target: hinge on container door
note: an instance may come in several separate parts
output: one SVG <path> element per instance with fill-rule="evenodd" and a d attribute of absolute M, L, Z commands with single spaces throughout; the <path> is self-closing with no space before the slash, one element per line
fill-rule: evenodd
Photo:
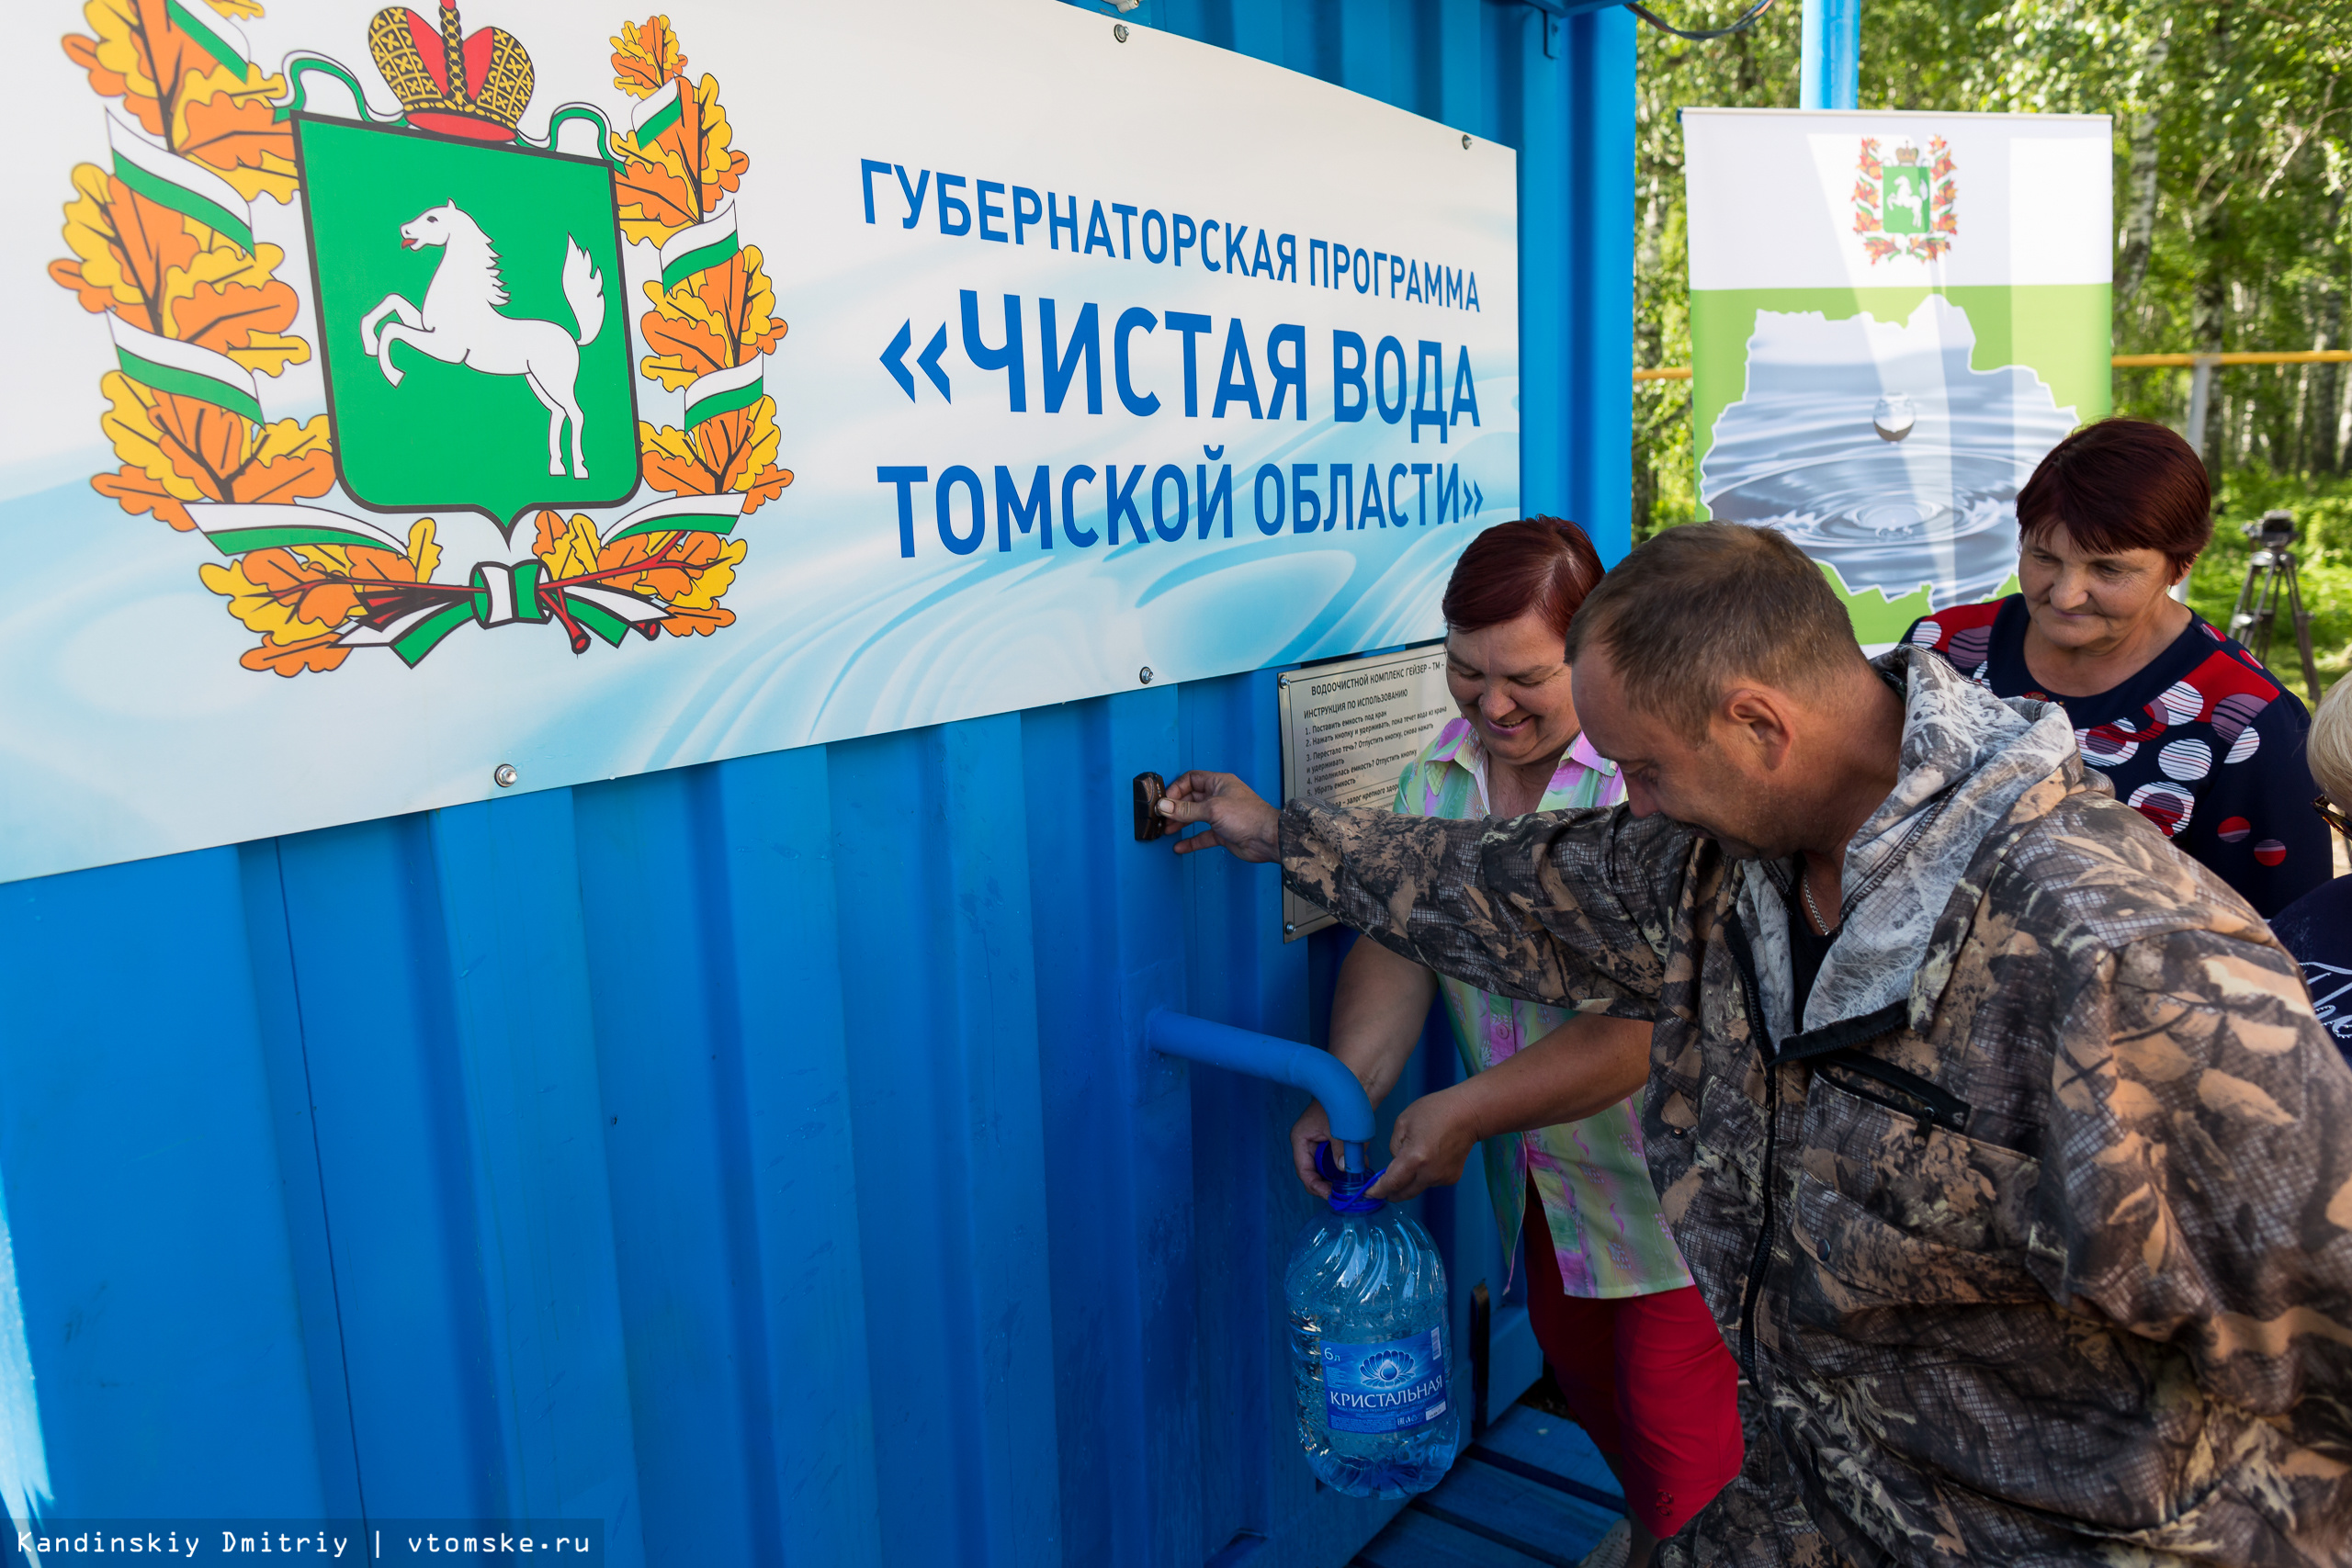
<path fill-rule="evenodd" d="M 1560 34 L 1566 13 L 1564 0 L 1521 0 L 1524 4 L 1538 11 L 1543 19 L 1544 51 L 1547 58 L 1557 58 Z"/>

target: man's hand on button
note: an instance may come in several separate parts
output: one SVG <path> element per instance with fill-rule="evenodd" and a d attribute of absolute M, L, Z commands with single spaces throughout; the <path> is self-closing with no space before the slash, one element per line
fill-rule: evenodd
<path fill-rule="evenodd" d="M 1177 839 L 1174 847 L 1179 855 L 1221 847 L 1247 862 L 1265 863 L 1279 860 L 1279 811 L 1254 793 L 1236 775 L 1195 770 L 1183 773 L 1170 784 L 1159 807 L 1160 814 L 1181 827 L 1204 823 L 1208 831 Z"/>

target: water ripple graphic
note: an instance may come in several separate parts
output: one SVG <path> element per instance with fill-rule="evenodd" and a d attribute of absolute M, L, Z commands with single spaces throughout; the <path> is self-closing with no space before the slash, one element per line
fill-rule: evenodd
<path fill-rule="evenodd" d="M 1879 587 L 1892 599 L 1928 584 L 1936 606 L 1980 600 L 1996 593 L 2015 567 L 2018 548 L 2015 497 L 2042 456 L 2075 425 L 2076 409 L 2058 405 L 2031 367 L 1971 367 L 1977 339 L 1964 310 L 1940 296 L 1928 296 L 1905 322 L 1883 322 L 1860 315 L 1831 321 L 1821 311 L 1760 312 L 1747 347 L 1747 395 L 1723 411 L 1702 470 L 1702 489 L 1714 518 L 1778 528 L 1836 571 L 1850 591 Z"/>

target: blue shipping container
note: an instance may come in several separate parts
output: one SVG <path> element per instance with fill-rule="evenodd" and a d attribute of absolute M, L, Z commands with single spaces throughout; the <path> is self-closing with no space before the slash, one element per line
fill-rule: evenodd
<path fill-rule="evenodd" d="M 1303 1096 L 1144 1053 L 1141 1021 L 1161 1005 L 1295 1039 L 1317 1038 L 1340 934 L 1283 945 L 1273 871 L 1131 841 L 1128 779 L 1199 761 L 1280 785 L 1271 671 L 11 884 L 0 899 L 0 1502 L 32 1517 L 600 1518 L 616 1564 L 1339 1564 L 1396 1509 L 1320 1491 L 1295 1450 L 1278 1268 L 1311 1202 L 1290 1172 L 1283 1134 Z M 1584 521 L 1613 559 L 1627 545 L 1634 23 L 1627 12 L 1482 0 L 1143 0 L 1120 21 L 1166 28 L 1306 72 L 1519 150 L 1525 504 Z M 1422 1203 L 1455 1281 L 1454 1343 L 1468 1344 L 1475 1287 L 1496 1297 L 1489 1398 L 1498 1408 L 1538 1370 L 1475 1169 Z M 1432 1089 L 1456 1073 L 1441 1025 L 1416 1069 Z"/>

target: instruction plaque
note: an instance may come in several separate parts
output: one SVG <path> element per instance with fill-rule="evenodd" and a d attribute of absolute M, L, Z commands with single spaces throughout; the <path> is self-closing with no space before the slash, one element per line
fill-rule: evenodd
<path fill-rule="evenodd" d="M 1384 654 L 1339 660 L 1285 672 L 1279 681 L 1283 800 L 1304 798 L 1337 807 L 1386 809 L 1392 807 L 1400 772 L 1457 711 L 1446 685 L 1442 639 Z M 1283 912 L 1284 941 L 1295 941 L 1334 922 L 1330 915 L 1284 887 Z"/>

